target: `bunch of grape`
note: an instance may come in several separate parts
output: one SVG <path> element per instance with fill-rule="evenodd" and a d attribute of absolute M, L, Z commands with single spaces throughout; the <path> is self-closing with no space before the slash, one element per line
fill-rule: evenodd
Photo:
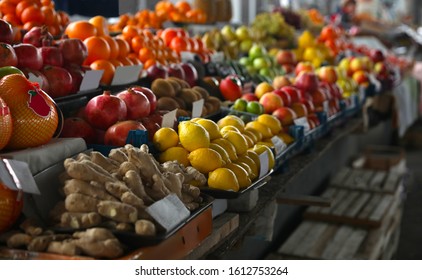
<path fill-rule="evenodd" d="M 273 37 L 277 39 L 287 39 L 289 40 L 294 38 L 294 34 L 295 30 L 294 27 L 290 26 L 279 13 L 259 13 L 255 18 L 251 25 L 254 30 L 255 34 L 260 34 L 264 38 L 269 36 Z"/>

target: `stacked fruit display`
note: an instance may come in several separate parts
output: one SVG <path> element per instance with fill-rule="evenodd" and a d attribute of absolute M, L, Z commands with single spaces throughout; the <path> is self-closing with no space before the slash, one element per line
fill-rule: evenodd
<path fill-rule="evenodd" d="M 280 122 L 274 117 L 270 115 L 262 115 L 255 121 L 245 124 L 238 116 L 228 115 L 217 122 L 207 119 L 197 118 L 179 123 L 177 132 L 170 128 L 161 128 L 154 136 L 153 143 L 159 152 L 158 158 L 160 162 L 176 160 L 186 166 L 190 165 L 208 177 L 208 186 L 212 188 L 235 192 L 249 187 L 253 181 L 257 179 L 259 175 L 260 165 L 259 154 L 268 153 L 267 162 L 269 169 L 274 167 L 274 155 L 270 148 L 272 144 L 271 137 L 279 135 L 282 129 Z"/>

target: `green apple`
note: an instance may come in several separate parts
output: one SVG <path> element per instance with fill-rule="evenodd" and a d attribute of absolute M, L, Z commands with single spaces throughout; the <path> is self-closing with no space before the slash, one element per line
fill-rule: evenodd
<path fill-rule="evenodd" d="M 268 62 L 268 60 L 263 57 L 258 57 L 253 59 L 253 67 L 258 70 L 269 67 L 270 66 Z"/>
<path fill-rule="evenodd" d="M 257 101 L 252 101 L 248 102 L 246 109 L 247 112 L 250 113 L 258 115 L 260 115 L 264 113 L 264 107 Z"/>
<path fill-rule="evenodd" d="M 274 74 L 271 70 L 270 68 L 266 67 L 265 68 L 261 68 L 259 71 L 259 74 L 263 76 L 268 77 L 270 78 L 274 76 Z"/>
<path fill-rule="evenodd" d="M 253 64 L 252 65 L 252 60 L 248 57 L 242 57 L 239 59 L 239 63 L 244 66 L 248 66 L 248 65 L 252 66 Z"/>
<path fill-rule="evenodd" d="M 266 52 L 265 48 L 261 45 L 257 44 L 253 44 L 251 48 L 249 50 L 248 54 L 251 59 L 260 58 L 258 57 L 263 57 L 266 53 Z"/>
<path fill-rule="evenodd" d="M 12 74 L 20 74 L 24 76 L 25 76 L 23 72 L 19 69 L 13 66 L 5 66 L 0 68 L 0 79 L 4 77 L 5 76 Z"/>
<path fill-rule="evenodd" d="M 242 112 L 246 111 L 247 103 L 249 103 L 245 100 L 241 98 L 240 98 L 238 99 L 234 102 L 234 103 L 232 107 L 232 109 L 239 111 L 243 111 Z"/>
<path fill-rule="evenodd" d="M 248 65 L 247 64 L 246 69 L 250 75 L 256 74 L 257 72 L 257 71 L 254 67 L 253 65 Z"/>

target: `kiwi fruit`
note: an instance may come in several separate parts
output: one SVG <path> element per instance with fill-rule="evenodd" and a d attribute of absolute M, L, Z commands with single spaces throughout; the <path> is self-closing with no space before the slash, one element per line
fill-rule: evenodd
<path fill-rule="evenodd" d="M 176 77 L 168 77 L 169 80 L 173 80 L 179 83 L 182 89 L 185 88 L 190 88 L 189 84 L 186 81 Z"/>
<path fill-rule="evenodd" d="M 210 114 L 214 112 L 215 110 L 214 111 L 214 106 L 211 102 L 207 101 L 204 103 L 204 106 L 207 110 L 208 114 Z"/>
<path fill-rule="evenodd" d="M 182 109 L 178 109 L 176 115 L 176 117 L 189 117 L 191 116 L 190 112 L 187 111 Z"/>
<path fill-rule="evenodd" d="M 159 78 L 157 79 L 156 79 L 152 82 L 151 89 L 157 97 L 157 98 L 166 97 L 175 97 L 176 95 L 176 93 L 171 83 L 165 79 Z"/>
<path fill-rule="evenodd" d="M 221 100 L 216 97 L 211 96 L 206 100 L 215 106 L 214 107 L 214 111 L 218 111 L 220 109 L 221 105 Z"/>
<path fill-rule="evenodd" d="M 201 95 L 201 98 L 205 100 L 208 99 L 209 95 L 208 91 L 202 87 L 198 86 L 194 86 L 193 88 L 192 86 L 192 90 L 196 91 L 197 92 Z"/>
<path fill-rule="evenodd" d="M 175 80 L 173 79 L 166 79 L 166 81 L 167 81 L 173 86 L 174 90 L 174 91 L 176 94 L 177 95 L 182 88 L 181 84 Z"/>
<path fill-rule="evenodd" d="M 202 109 L 201 117 L 204 117 L 208 115 L 209 113 L 206 107 L 204 105 Z"/>
<path fill-rule="evenodd" d="M 180 93 L 180 98 L 182 98 L 185 102 L 187 106 L 192 106 L 192 104 L 193 102 L 198 100 L 199 99 L 197 94 L 192 89 L 188 89 L 184 88 L 186 89 L 182 89 Z"/>
<path fill-rule="evenodd" d="M 157 109 L 160 110 L 166 110 L 171 111 L 180 107 L 178 103 L 174 98 L 168 97 L 162 97 L 157 100 Z"/>
<path fill-rule="evenodd" d="M 179 109 L 186 109 L 186 104 L 184 100 L 180 97 L 176 97 L 174 98 L 175 100 L 179 105 Z"/>

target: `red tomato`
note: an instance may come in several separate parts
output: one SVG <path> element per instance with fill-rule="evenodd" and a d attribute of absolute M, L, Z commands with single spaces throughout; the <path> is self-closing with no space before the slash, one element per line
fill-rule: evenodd
<path fill-rule="evenodd" d="M 225 99 L 230 101 L 234 101 L 241 97 L 242 95 L 242 89 L 240 80 L 237 77 L 233 76 L 228 76 L 220 81 L 220 83 L 219 88 L 221 93 Z"/>

